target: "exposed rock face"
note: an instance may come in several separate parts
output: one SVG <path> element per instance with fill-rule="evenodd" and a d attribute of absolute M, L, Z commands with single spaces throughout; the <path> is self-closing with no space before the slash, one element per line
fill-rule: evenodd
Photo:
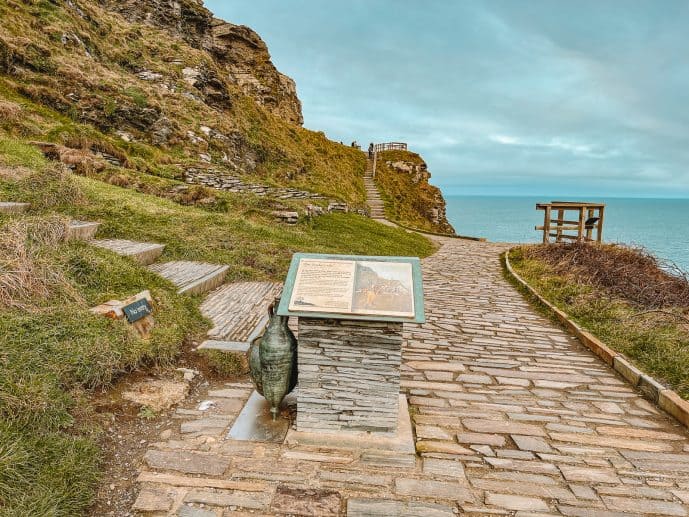
<path fill-rule="evenodd" d="M 300 102 L 296 93 L 296 86 L 293 80 L 277 70 L 272 62 L 266 45 L 256 32 L 245 26 L 235 25 L 213 17 L 200 0 L 127 0 L 121 1 L 105 0 L 106 7 L 118 12 L 130 21 L 149 24 L 166 30 L 196 48 L 208 51 L 213 57 L 218 68 L 223 72 L 222 77 L 217 77 L 214 71 L 197 64 L 185 68 L 183 72 L 186 81 L 202 92 L 204 101 L 221 109 L 232 100 L 223 85 L 223 80 L 236 85 L 247 95 L 279 117 L 293 124 L 302 125 L 303 119 Z"/>
<path fill-rule="evenodd" d="M 427 182 L 430 177 L 430 174 L 427 170 L 427 166 L 425 163 L 417 164 L 411 162 L 399 160 L 400 161 L 387 161 L 387 165 L 398 171 L 407 173 L 411 175 L 411 180 L 414 184 L 418 184 L 421 181 Z"/>
<path fill-rule="evenodd" d="M 213 53 L 229 73 L 229 80 L 241 87 L 244 93 L 250 96 L 273 113 L 294 124 L 303 125 L 301 105 L 296 93 L 296 85 L 292 79 L 277 71 L 271 61 L 267 47 L 257 33 L 245 26 L 241 26 L 213 19 Z"/>
<path fill-rule="evenodd" d="M 407 179 L 400 184 L 405 185 L 411 191 L 400 195 L 394 195 L 397 203 L 408 203 L 408 208 L 430 222 L 433 230 L 442 233 L 454 234 L 455 232 L 446 217 L 446 203 L 439 188 L 429 184 L 431 174 L 427 169 L 427 165 L 417 154 L 404 152 L 396 152 L 394 158 L 384 162 L 387 169 L 395 175 L 403 175 Z M 409 201 L 404 201 L 405 197 Z M 405 159 L 408 155 L 409 159 Z"/>

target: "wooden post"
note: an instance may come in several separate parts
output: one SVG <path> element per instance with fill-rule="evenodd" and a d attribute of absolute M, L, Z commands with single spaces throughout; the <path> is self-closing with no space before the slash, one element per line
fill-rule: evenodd
<path fill-rule="evenodd" d="M 589 226 L 585 229 L 586 233 L 586 241 L 591 241 L 592 239 L 593 226 Z M 586 216 L 587 220 L 593 217 L 594 217 L 594 209 L 592 208 L 588 208 Z"/>
<path fill-rule="evenodd" d="M 604 212 L 605 208 L 606 207 L 602 206 L 599 209 L 599 219 L 597 225 L 597 242 L 600 243 L 602 242 L 603 225 L 604 219 Z"/>
<path fill-rule="evenodd" d="M 558 243 L 562 241 L 562 232 L 561 228 L 563 225 L 565 211 L 561 208 L 557 210 L 558 215 L 557 218 L 556 242 Z"/>
<path fill-rule="evenodd" d="M 550 228 L 551 212 L 551 208 L 549 205 L 545 207 L 544 213 L 545 212 L 543 232 L 543 243 L 546 244 L 550 242 Z"/>
<path fill-rule="evenodd" d="M 377 159 L 377 151 L 374 150 L 373 155 L 373 168 L 372 177 L 374 178 L 376 177 Z"/>
<path fill-rule="evenodd" d="M 585 221 L 587 206 L 580 206 L 578 210 L 579 210 L 579 217 L 577 237 L 577 241 L 581 242 L 584 238 L 585 232 Z"/>

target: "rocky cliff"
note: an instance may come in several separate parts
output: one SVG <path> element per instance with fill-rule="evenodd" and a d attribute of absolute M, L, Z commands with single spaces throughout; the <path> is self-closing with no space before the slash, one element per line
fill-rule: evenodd
<path fill-rule="evenodd" d="M 303 120 L 294 82 L 275 68 L 265 43 L 252 29 L 220 20 L 196 0 L 48 0 L 42 1 L 6 0 L 0 3 L 0 99 L 22 112 L 6 129 L 16 136 L 114 155 L 125 168 L 140 173 L 183 179 L 190 170 L 206 169 L 232 175 L 252 183 L 311 191 L 355 205 L 363 205 L 365 194 L 362 178 L 366 163 L 362 153 L 327 139 L 324 134 L 301 128 Z"/>
<path fill-rule="evenodd" d="M 275 115 L 293 124 L 302 125 L 303 119 L 294 81 L 278 71 L 271 61 L 267 46 L 257 33 L 245 26 L 235 25 L 214 17 L 201 1 L 189 0 L 151 0 L 144 2 L 137 0 L 115 1 L 109 0 L 104 4 L 110 9 L 118 12 L 130 22 L 145 23 L 167 31 L 172 37 L 181 39 L 194 48 L 206 51 L 214 58 L 215 63 L 223 72 L 221 79 L 236 85 L 246 94 Z M 185 76 L 190 84 L 203 83 L 204 69 L 188 68 Z"/>
<path fill-rule="evenodd" d="M 423 230 L 434 232 L 452 234 L 456 233 L 446 218 L 446 204 L 441 192 L 438 188 L 428 183 L 431 176 L 426 164 L 418 154 L 406 151 L 386 151 L 379 154 L 377 165 L 376 180 L 386 205 L 386 213 L 392 220 L 402 224 Z"/>

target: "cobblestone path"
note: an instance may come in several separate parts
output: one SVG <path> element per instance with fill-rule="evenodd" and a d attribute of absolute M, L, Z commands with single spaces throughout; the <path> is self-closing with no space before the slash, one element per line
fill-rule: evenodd
<path fill-rule="evenodd" d="M 228 515 L 411 515 L 424 516 L 481 515 L 560 515 L 602 517 L 637 515 L 687 515 L 689 508 L 689 435 L 680 425 L 642 398 L 577 341 L 533 311 L 519 293 L 502 278 L 498 256 L 505 246 L 444 238 L 439 252 L 424 261 L 428 324 L 406 328 L 402 389 L 407 393 L 414 417 L 418 457 L 412 463 L 393 456 L 365 454 L 345 449 L 330 450 L 225 440 L 226 431 L 250 393 L 250 384 L 214 385 L 176 411 L 180 425 L 164 431 L 160 441 L 148 451 L 141 474 L 142 490 L 135 508 L 163 515 L 223 516 Z M 196 408 L 203 399 L 216 401 L 213 408 L 203 412 Z"/>

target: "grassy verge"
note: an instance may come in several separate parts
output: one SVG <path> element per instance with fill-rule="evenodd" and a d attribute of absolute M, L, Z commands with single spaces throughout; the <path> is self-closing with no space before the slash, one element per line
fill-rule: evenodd
<path fill-rule="evenodd" d="M 541 246 L 523 246 L 510 252 L 510 261 L 515 271 L 544 297 L 565 312 L 582 327 L 596 336 L 613 349 L 627 356 L 636 366 L 672 388 L 684 398 L 689 398 L 689 326 L 684 316 L 687 307 L 673 306 L 654 308 L 647 307 L 638 294 L 622 295 L 629 289 L 620 289 L 621 279 L 618 285 L 605 286 L 595 281 L 584 270 L 573 266 L 568 268 L 564 262 L 551 263 L 543 258 L 548 252 Z M 618 257 L 619 247 L 599 247 L 600 254 L 596 260 L 600 262 L 606 256 Z M 652 276 L 667 279 L 659 268 Z M 648 293 L 651 288 L 647 286 L 637 292 Z M 628 279 L 629 283 L 637 281 L 639 277 Z M 625 267 L 618 262 L 616 268 Z M 601 265 L 595 270 L 599 271 L 605 266 Z"/>
<path fill-rule="evenodd" d="M 171 363 L 179 353 L 184 339 L 201 335 L 207 327 L 198 310 L 199 298 L 178 296 L 174 286 L 129 260 L 81 242 L 63 242 L 64 223 L 71 217 L 102 222 L 99 236 L 155 241 L 167 245 L 162 260 L 177 259 L 203 260 L 230 265 L 230 279 L 283 279 L 293 251 L 426 256 L 435 249 L 427 239 L 350 214 L 333 214 L 305 221 L 293 227 L 277 224 L 259 201 L 245 196 L 229 196 L 221 208 L 203 209 L 66 173 L 47 161 L 31 146 L 5 139 L 0 147 L 0 199 L 32 201 L 32 209 L 26 216 L 0 217 L 0 390 L 0 516 L 50 515 L 67 516 L 81 515 L 89 505 L 100 473 L 99 429 L 90 422 L 89 390 L 106 386 L 120 374 L 141 366 Z M 144 289 L 151 289 L 156 305 L 156 325 L 150 339 L 142 340 L 124 323 L 91 315 L 88 308 L 110 299 L 125 297 Z M 219 375 L 236 369 L 236 365 L 211 359 Z"/>

